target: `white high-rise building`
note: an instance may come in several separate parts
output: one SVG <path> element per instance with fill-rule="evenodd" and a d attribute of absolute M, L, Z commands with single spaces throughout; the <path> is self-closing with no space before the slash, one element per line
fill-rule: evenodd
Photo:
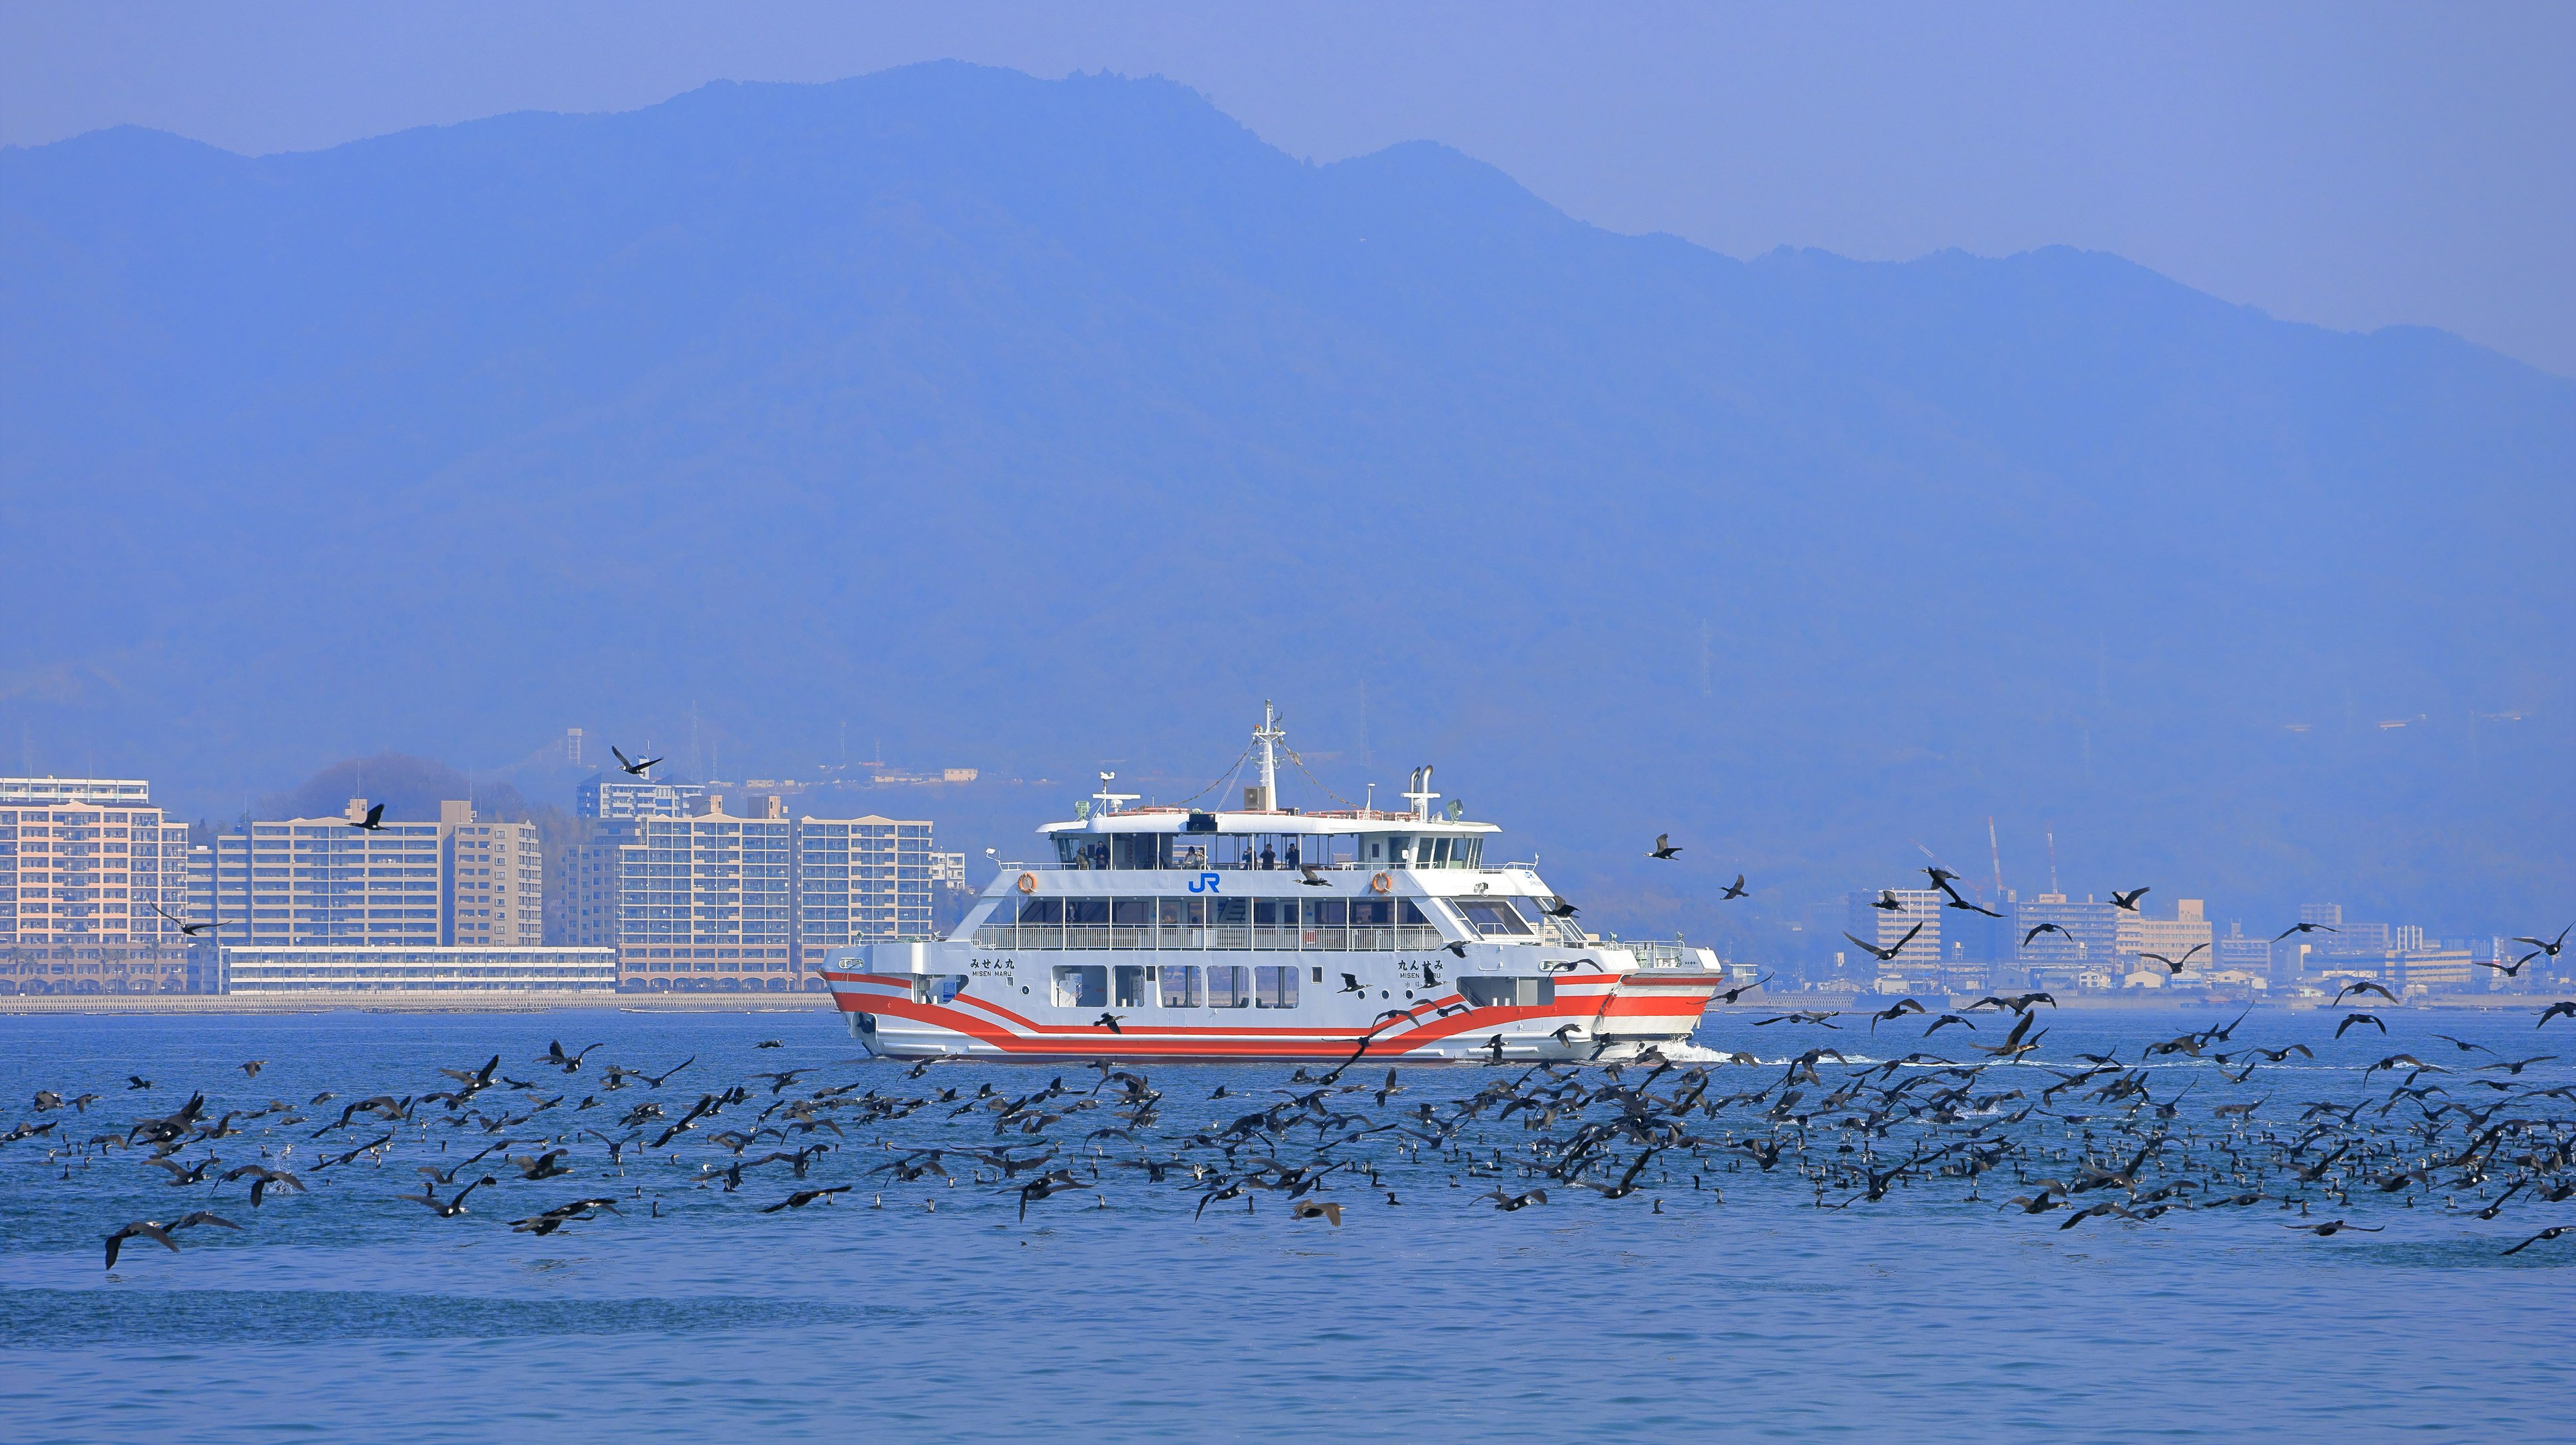
<path fill-rule="evenodd" d="M 532 822 L 478 822 L 468 801 L 442 802 L 441 941 L 448 946 L 472 948 L 535 948 L 544 944 L 544 869 L 537 829 Z"/>
<path fill-rule="evenodd" d="M 338 945 L 385 947 L 436 947 L 441 941 L 442 859 L 441 824 L 429 822 L 387 822 L 372 830 L 356 826 L 369 809 L 365 799 L 352 799 L 342 818 L 306 818 L 250 823 L 248 833 L 220 837 L 216 843 L 214 901 L 224 943 L 268 947 Z"/>
<path fill-rule="evenodd" d="M 797 936 L 801 959 L 816 959 L 830 949 L 859 943 L 934 936 L 932 824 L 924 820 L 903 821 L 874 815 L 853 819 L 799 818 L 795 827 Z"/>

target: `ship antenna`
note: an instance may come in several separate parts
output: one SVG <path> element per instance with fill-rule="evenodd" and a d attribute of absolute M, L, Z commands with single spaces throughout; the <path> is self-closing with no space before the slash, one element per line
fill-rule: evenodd
<path fill-rule="evenodd" d="M 1115 793 L 1110 786 L 1116 775 L 1113 771 L 1103 771 L 1098 774 L 1103 789 L 1092 796 L 1102 803 L 1101 815 L 1106 816 L 1114 813 L 1118 803 L 1136 800 L 1139 795 Z"/>
<path fill-rule="evenodd" d="M 1284 730 L 1279 725 L 1282 720 L 1276 714 L 1271 701 L 1266 699 L 1264 723 L 1252 734 L 1261 751 L 1260 811 L 1277 811 L 1276 781 L 1276 746 L 1284 737 Z"/>

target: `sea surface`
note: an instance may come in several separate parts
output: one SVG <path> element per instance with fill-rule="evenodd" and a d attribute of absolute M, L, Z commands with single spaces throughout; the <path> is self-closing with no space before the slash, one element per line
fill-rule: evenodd
<path fill-rule="evenodd" d="M 2472 1216 L 2504 1183 L 2352 1192 L 2287 1208 L 2178 1209 L 2144 1223 L 1999 1209 L 2015 1177 L 1908 1180 L 1873 1203 L 1726 1150 L 1661 1155 L 1627 1198 L 1556 1184 L 1547 1203 L 1502 1213 L 1484 1193 L 1531 1189 L 1528 1116 L 1470 1123 L 1449 1152 L 1385 1131 L 1339 1152 L 1368 1160 L 1307 1197 L 1341 1204 L 1342 1222 L 1294 1218 L 1283 1191 L 1200 1205 L 1205 1186 L 1117 1164 L 1284 1099 L 1285 1067 L 1142 1066 L 1163 1100 L 1147 1140 L 1083 1136 L 1121 1123 L 1101 1107 L 1044 1128 L 1083 1186 L 1030 1204 L 960 1153 L 911 1184 L 872 1172 L 910 1147 L 1044 1149 L 950 1103 L 729 1150 L 708 1135 L 823 1085 L 896 1100 L 1092 1089 L 1101 1073 L 1081 1065 L 908 1067 L 863 1058 L 834 1015 L 593 1012 L 497 1016 L 0 1017 L 0 1133 L 51 1120 L 57 1128 L 0 1147 L 0 1440 L 772 1440 L 1053 1436 L 1080 1439 L 2570 1440 L 2576 1427 L 2576 1237 L 2501 1253 L 2576 1207 L 2518 1199 L 2491 1221 Z M 2438 1064 L 2463 1099 L 2487 1062 L 2576 1049 L 2576 1025 L 2534 1031 L 2534 1011 L 2436 1012 L 2379 1008 L 2388 1035 L 2331 1037 L 2338 1013 L 2256 1012 L 2232 1042 L 2312 1047 L 2231 1087 L 2205 1059 L 2160 1062 L 2150 1097 L 2178 1103 L 2174 1130 L 2218 1137 L 2213 1100 L 2263 1100 L 2257 1120 L 2287 1131 L 2306 1101 L 2383 1099 L 2398 1074 L 2360 1071 L 2396 1049 Z M 1860 1065 L 1924 1048 L 1971 1060 L 1964 1028 L 1767 1025 L 1745 1011 L 1711 1016 L 1694 1059 L 1748 1052 L 1765 1063 L 1709 1063 L 1714 1089 L 1760 1088 L 1798 1051 L 1829 1044 Z M 205 1092 L 207 1115 L 292 1105 L 172 1157 L 283 1167 L 309 1184 L 251 1207 L 242 1182 L 176 1184 L 142 1149 L 88 1146 Z M 2088 1051 L 2136 1061 L 2145 1046 L 2233 1015 L 2064 1010 L 2031 1060 L 1989 1068 L 1978 1087 L 2039 1089 Z M 497 1054 L 501 1080 L 466 1111 L 416 1102 L 412 1122 L 315 1132 L 363 1097 L 441 1091 Z M 1388 1102 L 1351 1095 L 1375 1119 L 1464 1098 L 1520 1069 L 1407 1068 Z M 399 1196 L 496 1138 L 524 1140 L 458 1175 L 501 1174 L 452 1219 Z M 706 1092 L 788 1069 L 813 1071 L 701 1122 L 656 1153 L 643 1146 Z M 119 1225 L 203 1208 L 242 1225 L 177 1231 L 178 1253 L 137 1237 L 106 1272 L 101 1238 Z M 2066 1150 L 2121 1113 L 2063 1094 L 2015 1128 Z M 803 1182 L 773 1161 L 728 1192 L 708 1168 L 824 1141 Z M 543 1236 L 508 1225 L 583 1196 L 619 1204 Z M 640 1100 L 665 1109 L 614 1167 L 601 1141 Z M 572 1174 L 530 1183 L 505 1161 L 560 1147 Z M 662 1085 L 601 1089 L 610 1062 L 656 1074 L 694 1058 Z M 553 1040 L 591 1051 L 575 1075 L 535 1061 Z M 2514 1086 L 2576 1081 L 2565 1059 L 2527 1065 Z M 2335 1217 L 2378 1230 L 2323 1238 L 2283 1225 Z M 318 1159 L 391 1133 L 382 1151 L 317 1170 Z M 772 1213 L 794 1190 L 844 1184 L 850 1192 Z M 482 1125 L 556 1095 L 563 1102 L 488 1133 Z M 37 1090 L 98 1099 L 36 1114 Z M 2409 1104 L 2362 1125 L 2402 1137 Z M 1818 1119 L 1812 1153 L 1840 1148 Z"/>

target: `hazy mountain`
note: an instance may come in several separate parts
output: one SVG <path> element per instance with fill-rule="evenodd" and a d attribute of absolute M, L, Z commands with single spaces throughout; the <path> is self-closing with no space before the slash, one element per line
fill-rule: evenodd
<path fill-rule="evenodd" d="M 1880 265 L 1785 251 L 1751 262 L 1572 222 L 1485 165 L 1428 143 L 1321 167 L 1282 155 L 1177 85 L 928 65 L 828 86 L 717 85 L 629 115 L 519 115 L 257 160 L 130 128 L 0 155 L 0 525 L 9 537 L 0 739 L 42 770 L 146 773 L 184 813 L 222 816 L 336 758 L 393 749 L 489 772 L 575 724 L 725 776 L 789 774 L 868 753 L 1064 786 L 931 790 L 958 843 L 1016 848 L 1032 797 L 1059 814 L 1104 765 L 1168 800 L 1227 768 L 1270 695 L 1326 785 L 1385 798 L 1419 761 L 1618 928 L 1707 927 L 1709 879 L 1747 871 L 1772 919 L 1852 887 L 1903 883 L 1927 847 L 1980 878 L 1993 815 L 2010 885 L 2044 887 L 2046 827 L 2070 892 L 2148 883 L 2261 926 L 2310 897 L 2445 929 L 2536 925 L 2576 908 L 2570 558 L 2576 386 L 2430 330 L 2339 335 L 2219 302 L 2112 257 L 2068 251 Z M 1690 846 L 1678 868 L 1638 856 L 1665 829 Z"/>

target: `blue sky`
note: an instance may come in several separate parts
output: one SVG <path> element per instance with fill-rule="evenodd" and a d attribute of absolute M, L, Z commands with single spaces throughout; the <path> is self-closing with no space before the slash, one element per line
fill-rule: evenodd
<path fill-rule="evenodd" d="M 1953 246 L 1992 256 L 2057 242 L 2117 252 L 2233 301 L 2343 329 L 2406 323 L 2440 326 L 2564 375 L 2576 368 L 2576 85 L 2576 5 L 1724 6 L 969 4 L 940 7 L 782 4 L 79 5 L 20 2 L 0 10 L 0 143 L 35 144 L 115 123 L 140 123 L 250 152 L 319 147 L 370 134 L 521 109 L 635 108 L 716 78 L 825 80 L 943 56 L 1011 66 L 1043 76 L 1102 69 L 1182 80 L 1291 153 L 1328 160 L 1428 137 L 1491 161 L 1572 214 L 1621 231 L 1667 230 L 1740 257 L 1786 244 L 1891 260 Z"/>

